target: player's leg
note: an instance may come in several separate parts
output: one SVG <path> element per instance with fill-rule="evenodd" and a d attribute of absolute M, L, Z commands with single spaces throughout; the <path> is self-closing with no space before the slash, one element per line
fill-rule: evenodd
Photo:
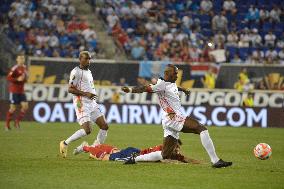
<path fill-rule="evenodd" d="M 203 146 L 207 152 L 213 165 L 213 166 L 220 161 L 220 159 L 217 155 L 215 151 L 215 148 L 212 140 L 206 127 L 202 125 L 196 120 L 190 117 L 187 117 L 184 123 L 184 125 L 181 131 L 182 132 L 186 133 L 190 133 L 199 134 L 200 136 L 201 142 Z M 223 166 L 221 167 L 229 166 L 233 163 L 229 162 L 224 162 Z"/>
<path fill-rule="evenodd" d="M 81 138 L 91 133 L 92 129 L 91 126 L 90 117 L 87 116 L 85 117 L 80 118 L 79 123 L 80 124 L 81 124 L 82 129 L 77 130 L 75 133 L 65 140 L 60 142 L 60 153 L 64 159 L 67 155 L 67 152 L 68 144 Z"/>
<path fill-rule="evenodd" d="M 169 135 L 165 137 L 164 138 L 162 151 L 162 155 L 163 159 L 174 159 L 175 155 L 175 150 L 178 144 L 178 140 L 172 136 L 170 135 Z"/>
<path fill-rule="evenodd" d="M 11 121 L 13 116 L 16 109 L 16 105 L 14 104 L 10 104 L 9 108 L 6 115 L 6 119 L 5 130 L 7 131 L 11 129 L 10 125 L 10 121 Z"/>
<path fill-rule="evenodd" d="M 5 130 L 9 130 L 11 129 L 10 125 L 10 121 L 11 121 L 16 110 L 16 105 L 19 104 L 19 100 L 17 96 L 17 94 L 11 93 L 9 95 L 10 104 L 8 112 L 7 110 L 6 119 Z"/>
<path fill-rule="evenodd" d="M 95 141 L 94 141 L 92 145 L 102 144 L 104 143 L 107 136 L 107 132 L 109 127 L 107 123 L 104 115 L 100 110 L 98 107 L 91 113 L 91 120 L 97 124 L 97 125 L 100 129 L 97 135 L 97 137 Z"/>
<path fill-rule="evenodd" d="M 15 121 L 15 125 L 13 125 L 17 128 L 20 128 L 20 124 L 19 124 L 21 120 L 22 120 L 26 113 L 28 109 L 28 101 L 27 103 L 25 95 L 21 95 L 21 101 L 20 103 L 21 107 L 20 112 Z"/>

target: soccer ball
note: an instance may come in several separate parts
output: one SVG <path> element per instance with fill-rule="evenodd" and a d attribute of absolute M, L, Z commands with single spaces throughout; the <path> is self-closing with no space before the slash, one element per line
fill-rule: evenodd
<path fill-rule="evenodd" d="M 272 150 L 270 146 L 268 144 L 264 143 L 259 143 L 254 149 L 254 153 L 255 157 L 260 158 L 258 159 L 264 160 L 268 159 L 271 155 L 272 154 Z"/>

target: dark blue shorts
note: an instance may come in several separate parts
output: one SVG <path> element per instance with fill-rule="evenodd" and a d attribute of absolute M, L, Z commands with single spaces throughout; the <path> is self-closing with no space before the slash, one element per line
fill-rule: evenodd
<path fill-rule="evenodd" d="M 27 101 L 26 96 L 25 94 L 10 93 L 9 95 L 9 99 L 11 104 L 20 104 L 21 102 L 25 102 Z"/>
<path fill-rule="evenodd" d="M 124 149 L 119 152 L 111 154 L 109 158 L 110 161 L 125 161 L 132 155 L 130 154 L 136 153 L 140 153 L 140 149 L 138 149 L 133 147 L 129 147 L 125 149 Z"/>

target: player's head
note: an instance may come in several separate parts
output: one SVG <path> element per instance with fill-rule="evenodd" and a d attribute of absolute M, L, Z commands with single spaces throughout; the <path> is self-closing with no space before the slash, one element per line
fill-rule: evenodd
<path fill-rule="evenodd" d="M 165 81 L 173 82 L 173 83 L 177 80 L 178 68 L 172 64 L 168 64 L 164 72 L 164 77 Z"/>
<path fill-rule="evenodd" d="M 90 63 L 91 56 L 89 52 L 87 51 L 81 51 L 79 55 L 79 59 L 81 68 L 86 69 L 89 67 Z"/>
<path fill-rule="evenodd" d="M 24 53 L 19 53 L 18 55 L 17 53 L 16 61 L 18 65 L 24 65 L 25 61 L 25 57 Z"/>

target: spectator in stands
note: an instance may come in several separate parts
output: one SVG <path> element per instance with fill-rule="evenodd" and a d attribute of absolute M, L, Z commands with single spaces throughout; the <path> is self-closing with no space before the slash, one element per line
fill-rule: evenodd
<path fill-rule="evenodd" d="M 143 60 L 144 54 L 145 56 L 145 51 L 144 47 L 139 44 L 139 42 L 135 41 L 134 40 L 131 50 L 131 55 L 134 60 Z"/>
<path fill-rule="evenodd" d="M 254 47 L 261 47 L 262 45 L 262 39 L 260 35 L 258 34 L 258 30 L 255 28 L 251 30 L 250 37 L 251 46 Z"/>
<path fill-rule="evenodd" d="M 228 46 L 237 47 L 238 45 L 239 38 L 236 32 L 234 30 L 230 32 L 227 36 L 227 41 L 226 45 Z"/>
<path fill-rule="evenodd" d="M 278 38 L 276 46 L 278 48 L 284 48 L 284 32 L 281 33 L 283 34 L 279 37 Z"/>
<path fill-rule="evenodd" d="M 223 4 L 223 10 L 227 13 L 232 13 L 230 14 L 235 15 L 237 12 L 236 5 L 234 1 L 232 0 L 225 0 Z"/>
<path fill-rule="evenodd" d="M 270 47 L 274 47 L 275 45 L 276 37 L 271 30 L 270 32 L 269 30 L 268 34 L 266 34 L 264 38 L 265 40 L 265 46 Z"/>
<path fill-rule="evenodd" d="M 263 59 L 264 61 L 264 52 L 259 49 L 257 49 L 253 51 L 251 56 L 252 60 L 251 60 L 252 62 L 250 63 L 257 64 L 262 64 L 264 63 Z"/>
<path fill-rule="evenodd" d="M 250 83 L 249 76 L 248 78 L 248 73 L 246 68 L 243 68 L 240 73 L 239 73 L 237 82 L 234 84 L 234 88 L 238 90 L 239 91 L 247 91 L 253 88 L 251 84 Z"/>
<path fill-rule="evenodd" d="M 276 5 L 274 5 L 272 10 L 270 12 L 270 18 L 271 22 L 276 22 L 276 23 L 280 22 L 280 16 L 282 13 L 280 8 Z"/>
<path fill-rule="evenodd" d="M 214 69 L 210 68 L 209 69 L 205 75 L 204 74 L 204 78 L 201 79 L 202 85 L 203 83 L 203 88 L 212 89 L 216 88 L 215 87 L 216 80 L 216 76 L 213 72 L 213 70 Z"/>
<path fill-rule="evenodd" d="M 272 64 L 276 63 L 277 58 L 277 54 L 278 55 L 276 50 L 272 47 L 271 47 L 265 52 L 265 56 L 266 64 Z"/>
<path fill-rule="evenodd" d="M 247 14 L 246 14 L 245 18 L 245 22 L 249 23 L 250 24 L 254 23 L 258 23 L 260 18 L 260 13 L 258 9 L 258 7 L 257 9 L 254 5 L 250 5 L 250 7 Z"/>
<path fill-rule="evenodd" d="M 242 103 L 242 106 L 249 107 L 253 107 L 254 105 L 254 96 L 252 92 L 249 92 L 247 95 L 247 97 L 245 97 Z"/>
<path fill-rule="evenodd" d="M 279 60 L 279 64 L 284 65 L 284 46 L 281 51 L 280 50 L 278 54 Z"/>
<path fill-rule="evenodd" d="M 222 13 L 219 12 L 218 14 L 213 17 L 212 22 L 212 30 L 215 32 L 219 31 L 226 32 L 228 31 L 228 21 L 226 17 L 224 15 L 225 13 L 224 12 Z"/>
<path fill-rule="evenodd" d="M 238 54 L 236 54 L 238 53 L 234 54 L 234 56 L 232 60 L 230 62 L 232 63 L 239 64 L 243 62 L 240 58 Z"/>
<path fill-rule="evenodd" d="M 261 79 L 257 85 L 256 84 L 256 89 L 263 90 L 267 90 L 267 87 L 266 87 L 264 79 L 262 79 L 262 81 Z"/>
<path fill-rule="evenodd" d="M 212 1 L 210 0 L 202 0 L 200 4 L 200 8 L 201 14 L 210 14 L 213 7 Z"/>
<path fill-rule="evenodd" d="M 249 30 L 248 28 L 244 28 L 244 31 L 243 29 L 240 35 L 240 40 L 238 44 L 239 47 L 249 47 L 250 39 Z"/>

